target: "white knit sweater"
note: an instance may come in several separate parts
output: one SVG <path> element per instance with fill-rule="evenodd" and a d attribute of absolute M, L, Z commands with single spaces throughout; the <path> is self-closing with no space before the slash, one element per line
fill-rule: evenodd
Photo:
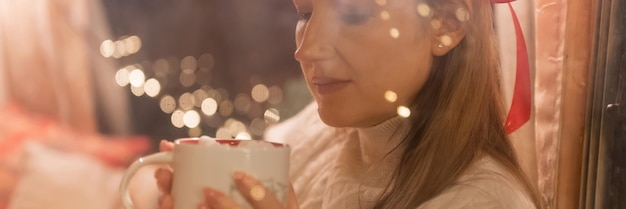
<path fill-rule="evenodd" d="M 371 208 L 390 181 L 392 171 L 399 163 L 401 147 L 391 152 L 409 131 L 408 121 L 402 118 L 394 118 L 370 128 L 335 128 L 327 126 L 318 118 L 316 104 L 311 104 L 296 116 L 268 130 L 266 138 L 271 141 L 287 143 L 292 147 L 290 175 L 301 209 L 364 209 Z M 471 165 L 455 183 L 441 194 L 421 205 L 418 209 L 474 209 L 493 209 L 497 208 L 518 209 L 535 208 L 520 186 L 506 170 L 489 157 L 484 157 Z"/>

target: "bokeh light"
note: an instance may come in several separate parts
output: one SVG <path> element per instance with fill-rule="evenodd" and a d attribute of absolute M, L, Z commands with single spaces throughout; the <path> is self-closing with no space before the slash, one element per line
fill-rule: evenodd
<path fill-rule="evenodd" d="M 250 125 L 250 132 L 254 135 L 261 136 L 263 135 L 265 130 L 267 127 L 265 120 L 257 118 L 256 118 L 254 119 L 253 119 Z"/>
<path fill-rule="evenodd" d="M 197 107 L 201 107 L 201 102 L 196 102 L 199 101 L 204 101 L 208 96 L 206 92 L 202 89 L 198 89 L 193 92 L 193 93 L 195 101 L 196 101 L 195 106 Z"/>
<path fill-rule="evenodd" d="M 375 0 L 376 4 L 380 6 L 385 6 L 387 4 L 387 0 Z"/>
<path fill-rule="evenodd" d="M 399 37 L 400 33 L 398 29 L 396 28 L 392 28 L 391 27 L 390 32 L 391 37 L 397 39 Z"/>
<path fill-rule="evenodd" d="M 173 96 L 168 95 L 166 95 L 162 97 L 160 101 L 160 107 L 163 112 L 168 114 L 173 112 L 176 108 L 176 101 Z"/>
<path fill-rule="evenodd" d="M 431 15 L 431 7 L 424 3 L 421 3 L 417 5 L 417 11 L 420 16 L 425 17 L 430 17 Z"/>
<path fill-rule="evenodd" d="M 161 87 L 160 83 L 156 79 L 152 78 L 146 81 L 144 85 L 144 90 L 147 95 L 151 97 L 155 97 L 156 96 L 160 93 Z"/>
<path fill-rule="evenodd" d="M 229 100 L 223 100 L 225 101 L 221 102 L 218 108 L 218 110 L 221 116 L 226 117 L 230 116 L 233 112 L 234 108 L 233 102 Z"/>
<path fill-rule="evenodd" d="M 193 110 L 186 111 L 183 117 L 183 122 L 185 126 L 189 128 L 193 128 L 197 127 L 200 123 L 201 119 L 199 114 L 197 111 Z"/>
<path fill-rule="evenodd" d="M 461 7 L 456 10 L 456 16 L 459 21 L 464 22 L 468 21 L 470 17 L 469 13 L 465 8 Z"/>
<path fill-rule="evenodd" d="M 384 96 L 386 101 L 387 101 L 391 103 L 393 103 L 397 101 L 397 94 L 393 91 L 392 91 L 389 90 L 385 92 Z"/>
<path fill-rule="evenodd" d="M 241 93 L 242 94 L 238 94 L 234 101 L 234 105 L 235 109 L 238 113 L 244 114 L 248 112 L 249 111 L 251 107 L 251 103 L 252 103 L 249 95 Z"/>
<path fill-rule="evenodd" d="M 190 87 L 191 86 L 195 83 L 197 78 L 194 71 L 189 69 L 186 69 L 182 71 L 179 77 L 179 80 L 182 85 L 186 87 Z"/>
<path fill-rule="evenodd" d="M 187 56 L 182 59 L 180 66 L 182 70 L 190 70 L 195 71 L 197 68 L 197 61 L 195 57 L 191 56 Z"/>
<path fill-rule="evenodd" d="M 246 132 L 240 132 L 236 135 L 235 139 L 244 140 L 251 140 L 252 138 L 250 134 Z"/>
<path fill-rule="evenodd" d="M 200 137 L 202 134 L 202 129 L 199 127 L 196 127 L 188 129 L 188 133 L 189 137 Z"/>
<path fill-rule="evenodd" d="M 232 139 L 233 136 L 230 133 L 226 128 L 220 127 L 222 128 L 219 128 L 216 132 L 216 137 L 214 138 L 223 139 Z"/>
<path fill-rule="evenodd" d="M 132 69 L 134 70 L 130 71 L 128 79 L 129 79 L 130 84 L 134 87 L 139 87 L 143 85 L 145 81 L 145 76 L 143 72 L 139 69 Z"/>
<path fill-rule="evenodd" d="M 450 46 L 452 44 L 452 40 L 450 36 L 446 35 L 443 35 L 441 38 L 441 43 L 445 46 Z"/>
<path fill-rule="evenodd" d="M 399 106 L 397 109 L 397 113 L 400 117 L 407 118 L 411 115 L 411 111 L 408 107 L 404 106 Z"/>
<path fill-rule="evenodd" d="M 280 115 L 278 110 L 274 108 L 269 108 L 271 109 L 266 110 L 264 114 L 264 118 L 266 122 L 271 124 L 278 123 L 280 120 Z"/>
<path fill-rule="evenodd" d="M 185 112 L 184 112 L 181 110 L 177 110 L 173 112 L 171 116 L 171 121 L 172 125 L 173 125 L 178 128 L 181 128 L 185 126 L 184 119 Z"/>
<path fill-rule="evenodd" d="M 280 87 L 274 86 L 273 86 L 269 88 L 269 92 L 268 103 L 273 104 L 271 105 L 276 105 L 281 103 L 283 99 L 283 91 Z"/>
<path fill-rule="evenodd" d="M 138 36 L 131 36 L 127 38 L 122 40 L 123 41 L 126 52 L 125 54 L 128 55 L 133 54 L 139 51 L 140 50 L 142 45 L 141 40 Z"/>
<path fill-rule="evenodd" d="M 203 101 L 201 105 L 201 109 L 204 114 L 208 116 L 211 116 L 215 114 L 218 108 L 217 103 L 214 98 L 208 98 L 204 100 Z"/>
<path fill-rule="evenodd" d="M 184 93 L 179 97 L 178 102 L 181 109 L 186 111 L 192 109 L 195 105 L 195 99 L 193 95 L 193 94 L 187 92 L 185 93 Z"/>
<path fill-rule="evenodd" d="M 141 86 L 136 87 L 132 85 L 130 87 L 131 89 L 131 93 L 134 95 L 138 97 L 143 95 L 145 93 L 143 85 Z"/>
<path fill-rule="evenodd" d="M 383 20 L 389 20 L 390 18 L 390 13 L 388 11 L 384 10 L 380 12 L 380 18 Z"/>
<path fill-rule="evenodd" d="M 117 84 L 122 87 L 128 85 L 130 81 L 129 80 L 129 75 L 130 73 L 127 68 L 122 68 L 118 70 L 115 75 L 115 79 Z"/>
<path fill-rule="evenodd" d="M 113 41 L 109 40 L 106 40 L 102 42 L 100 46 L 100 52 L 102 56 L 108 58 L 112 56 L 115 50 L 115 47 Z"/>
<path fill-rule="evenodd" d="M 261 103 L 267 101 L 269 97 L 270 92 L 267 86 L 263 84 L 256 84 L 252 89 L 251 94 L 254 101 Z"/>

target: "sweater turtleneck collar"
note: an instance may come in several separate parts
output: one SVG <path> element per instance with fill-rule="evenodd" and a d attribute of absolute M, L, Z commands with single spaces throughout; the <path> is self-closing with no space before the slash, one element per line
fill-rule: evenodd
<path fill-rule="evenodd" d="M 374 126 L 365 128 L 357 128 L 357 132 L 359 140 L 362 159 L 366 164 L 375 163 L 387 155 L 387 158 L 382 161 L 397 161 L 403 150 L 401 143 L 410 131 L 410 123 L 409 119 L 397 116 L 396 116 Z"/>

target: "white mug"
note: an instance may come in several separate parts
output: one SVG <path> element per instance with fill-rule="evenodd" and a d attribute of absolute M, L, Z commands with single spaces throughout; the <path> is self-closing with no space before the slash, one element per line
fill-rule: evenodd
<path fill-rule="evenodd" d="M 277 198 L 285 204 L 289 186 L 288 173 L 290 148 L 285 145 L 261 141 L 250 141 L 219 139 L 205 143 L 205 139 L 191 138 L 176 139 L 173 151 L 156 153 L 139 159 L 132 164 L 125 173 L 120 184 L 120 190 L 123 204 L 126 209 L 135 209 L 134 205 L 128 192 L 128 184 L 139 168 L 148 164 L 167 163 L 171 165 L 174 170 L 172 184 L 172 196 L 174 204 L 174 209 L 195 209 L 199 203 L 204 202 L 203 188 L 210 187 L 234 198 L 237 203 L 244 208 L 252 208 L 239 193 L 234 183 L 232 175 L 235 170 L 244 172 L 261 181 L 266 188 L 275 194 Z"/>

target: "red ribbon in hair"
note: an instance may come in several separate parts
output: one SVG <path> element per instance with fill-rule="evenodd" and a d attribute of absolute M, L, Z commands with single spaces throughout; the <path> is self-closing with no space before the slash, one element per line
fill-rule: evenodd
<path fill-rule="evenodd" d="M 514 9 L 511 4 L 511 2 L 516 0 L 492 0 L 492 3 L 507 3 L 513 18 L 516 35 L 517 54 L 516 73 L 513 96 L 511 105 L 505 124 L 506 133 L 509 134 L 517 130 L 524 124 L 530 120 L 531 110 L 531 88 L 529 62 L 527 49 L 522 29 Z"/>

